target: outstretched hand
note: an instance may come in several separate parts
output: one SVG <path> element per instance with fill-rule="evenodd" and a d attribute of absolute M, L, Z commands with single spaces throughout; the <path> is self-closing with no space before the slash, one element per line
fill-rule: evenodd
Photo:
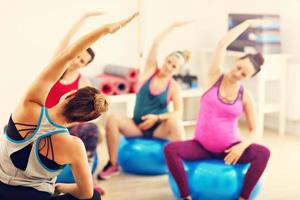
<path fill-rule="evenodd" d="M 189 20 L 191 21 L 179 21 L 172 24 L 172 27 L 176 28 L 174 27 L 179 27 L 187 25 L 196 22 L 193 20 Z"/>
<path fill-rule="evenodd" d="M 108 14 L 106 12 L 94 11 L 90 12 L 88 12 L 84 14 L 84 16 L 85 18 L 97 16 Z"/>
<path fill-rule="evenodd" d="M 273 21 L 265 19 L 248 19 L 250 20 L 246 20 L 248 21 L 250 26 L 253 27 L 255 27 L 263 25 L 268 25 L 273 23 Z"/>
<path fill-rule="evenodd" d="M 114 33 L 126 25 L 132 20 L 139 15 L 139 12 L 137 12 L 127 18 L 115 23 L 110 24 L 108 25 L 109 33 L 112 33 L 110 34 Z"/>

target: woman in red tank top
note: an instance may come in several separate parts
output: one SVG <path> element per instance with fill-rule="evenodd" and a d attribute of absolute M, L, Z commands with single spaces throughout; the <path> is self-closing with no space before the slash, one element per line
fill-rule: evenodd
<path fill-rule="evenodd" d="M 82 52 L 79 56 L 71 62 L 64 73 L 51 89 L 48 94 L 45 105 L 48 109 L 52 107 L 59 103 L 61 97 L 65 94 L 73 90 L 76 90 L 87 86 L 91 86 L 90 82 L 80 74 L 80 69 L 88 65 L 94 58 L 95 54 L 91 48 L 86 49 L 88 50 Z M 84 123 L 70 127 L 69 128 L 69 132 L 73 135 L 79 137 L 84 143 L 87 154 L 90 167 L 92 169 L 93 162 L 95 158 L 96 152 L 97 143 L 99 139 L 99 131 L 97 125 L 91 122 L 87 122 L 89 123 Z M 79 29 L 86 19 L 90 17 L 102 15 L 104 13 L 98 12 L 89 12 L 82 16 L 73 26 L 70 30 L 65 36 L 56 51 L 55 56 L 59 55 L 64 49 L 68 47 L 71 39 Z M 97 185 L 97 190 L 102 194 L 105 192 Z M 118 27 L 119 30 L 122 26 L 122 25 Z"/>
<path fill-rule="evenodd" d="M 95 54 L 91 48 L 89 48 L 80 54 L 74 61 L 70 63 L 67 69 L 60 79 L 56 83 L 51 89 L 47 97 L 45 107 L 50 108 L 56 105 L 59 101 L 61 97 L 68 92 L 87 86 L 90 86 L 90 84 L 87 79 L 86 79 L 80 75 L 80 69 L 88 65 L 95 58 Z M 69 46 L 71 39 L 77 32 L 86 19 L 90 17 L 102 15 L 104 13 L 98 12 L 89 12 L 82 16 L 71 28 L 69 32 L 65 35 L 57 49 L 55 53 L 55 57 L 56 56 Z"/>

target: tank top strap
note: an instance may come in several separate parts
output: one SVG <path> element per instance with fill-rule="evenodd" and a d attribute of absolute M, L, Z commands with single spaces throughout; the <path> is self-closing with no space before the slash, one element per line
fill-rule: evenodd
<path fill-rule="evenodd" d="M 167 91 L 168 89 L 167 94 L 167 104 L 171 101 L 172 97 L 172 92 L 171 91 L 173 83 L 174 85 L 175 79 L 171 78 L 170 79 L 167 86 Z"/>
<path fill-rule="evenodd" d="M 219 87 L 221 84 L 223 80 L 224 76 L 224 74 L 221 74 L 220 76 L 213 86 L 215 86 Z"/>
<path fill-rule="evenodd" d="M 243 99 L 244 91 L 244 87 L 241 83 L 239 90 L 239 94 L 238 94 L 240 99 Z"/>
<path fill-rule="evenodd" d="M 151 81 L 157 73 L 157 69 L 148 77 L 146 77 L 148 78 L 144 80 L 140 82 L 139 81 L 138 92 L 142 89 L 140 88 L 142 88 L 149 84 L 150 84 Z"/>
<path fill-rule="evenodd" d="M 79 84 L 79 80 L 80 82 L 81 75 L 79 74 L 77 78 L 73 83 L 74 84 L 78 86 Z"/>
<path fill-rule="evenodd" d="M 52 121 L 50 117 L 49 116 L 48 110 L 46 107 L 42 107 L 42 111 L 41 114 L 36 131 L 35 131 L 36 133 L 34 137 L 34 141 L 38 140 L 43 137 L 47 135 L 50 135 L 54 133 L 63 132 L 68 132 L 68 130 L 67 128 Z"/>
<path fill-rule="evenodd" d="M 147 81 L 148 82 L 149 82 L 156 76 L 159 71 L 159 70 L 160 69 L 156 68 L 152 75 L 151 75 Z"/>
<path fill-rule="evenodd" d="M 51 127 L 56 130 L 54 131 L 63 131 L 68 130 L 67 128 L 61 125 L 57 124 L 51 120 L 50 115 L 49 117 L 48 109 L 44 107 L 45 113 L 44 111 L 45 115 L 45 120 L 46 118 L 47 122 L 45 122 L 49 124 L 53 126 Z"/>

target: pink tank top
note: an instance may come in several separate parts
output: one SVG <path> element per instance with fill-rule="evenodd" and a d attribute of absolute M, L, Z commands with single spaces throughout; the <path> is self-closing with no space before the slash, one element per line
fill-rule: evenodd
<path fill-rule="evenodd" d="M 243 111 L 243 87 L 241 85 L 236 99 L 231 103 L 224 102 L 221 97 L 219 93 L 219 89 L 223 79 L 224 75 L 222 75 L 218 80 L 207 92 L 203 94 L 200 100 L 200 108 L 198 112 L 195 134 L 195 140 L 199 141 L 207 150 L 212 152 L 219 153 L 223 152 L 229 147 L 235 143 L 240 142 L 240 136 L 238 126 L 238 120 L 241 115 Z"/>
<path fill-rule="evenodd" d="M 45 105 L 46 108 L 50 108 L 56 105 L 59 101 L 61 97 L 62 96 L 67 93 L 73 90 L 77 90 L 79 86 L 79 82 L 81 77 L 80 74 L 77 79 L 73 82 L 69 84 L 63 84 L 59 81 L 57 81 L 53 87 L 51 89 L 47 97 Z"/>

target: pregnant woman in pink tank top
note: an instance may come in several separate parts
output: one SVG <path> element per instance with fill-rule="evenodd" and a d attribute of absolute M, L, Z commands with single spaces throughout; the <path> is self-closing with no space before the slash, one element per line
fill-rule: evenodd
<path fill-rule="evenodd" d="M 255 107 L 250 92 L 242 86 L 241 81 L 255 76 L 260 70 L 264 60 L 261 54 L 248 54 L 238 59 L 234 65 L 228 72 L 223 74 L 221 67 L 225 54 L 227 46 L 248 28 L 255 26 L 262 25 L 270 22 L 263 20 L 254 19 L 245 21 L 229 31 L 225 36 L 218 44 L 213 54 L 211 65 L 209 69 L 207 83 L 205 88 L 205 92 L 200 99 L 200 108 L 198 114 L 195 134 L 195 138 L 191 140 L 174 142 L 167 144 L 164 150 L 166 160 L 168 167 L 178 186 L 182 199 L 190 200 L 191 198 L 188 186 L 187 177 L 183 165 L 182 160 L 224 159 L 226 164 L 247 163 L 251 163 L 246 175 L 240 195 L 240 200 L 248 199 L 254 187 L 265 169 L 270 156 L 270 151 L 264 146 L 254 143 L 257 134 L 256 115 Z M 238 120 L 242 114 L 244 114 L 248 125 L 249 135 L 245 140 L 241 140 L 238 125 Z"/>

